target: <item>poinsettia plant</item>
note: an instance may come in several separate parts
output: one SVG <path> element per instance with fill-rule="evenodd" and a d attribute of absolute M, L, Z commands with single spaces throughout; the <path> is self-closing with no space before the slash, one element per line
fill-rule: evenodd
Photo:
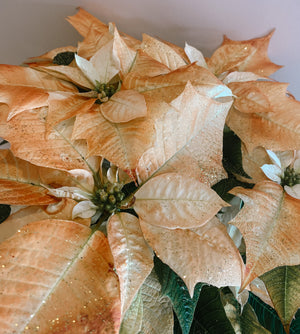
<path fill-rule="evenodd" d="M 269 60 L 267 50 L 271 35 L 246 41 L 234 41 L 225 37 L 223 43 L 210 58 L 205 58 L 199 50 L 187 44 L 183 48 L 145 34 L 142 42 L 119 31 L 114 23 L 105 24 L 80 8 L 78 13 L 67 19 L 84 38 L 77 47 L 69 46 L 56 49 L 25 61 L 22 66 L 0 65 L 0 135 L 3 139 L 0 152 L 0 195 L 1 211 L 0 240 L 0 333 L 268 333 L 273 330 L 254 303 L 273 313 L 278 327 L 292 333 L 300 329 L 297 311 L 300 306 L 299 274 L 300 262 L 300 157 L 300 104 L 287 91 L 287 84 L 274 81 L 268 77 L 280 67 Z"/>

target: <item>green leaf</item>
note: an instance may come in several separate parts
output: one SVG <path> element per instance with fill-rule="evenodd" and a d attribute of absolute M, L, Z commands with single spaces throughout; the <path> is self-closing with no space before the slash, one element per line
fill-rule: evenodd
<path fill-rule="evenodd" d="M 243 334 L 266 334 L 270 333 L 268 330 L 261 326 L 253 309 L 249 303 L 247 303 L 244 308 L 243 311 L 241 319 L 242 331 Z"/>
<path fill-rule="evenodd" d="M 223 179 L 216 184 L 212 186 L 212 188 L 224 201 L 229 202 L 235 196 L 230 194 L 228 192 L 235 187 L 240 186 L 246 188 L 251 188 L 255 185 L 248 183 L 242 182 L 233 177 L 230 178 L 224 179 Z"/>
<path fill-rule="evenodd" d="M 119 333 L 124 334 L 139 333 L 142 327 L 143 319 L 143 301 L 142 299 L 141 292 L 138 292 L 135 297 L 130 307 L 127 311 L 123 319 L 120 329 Z"/>
<path fill-rule="evenodd" d="M 10 205 L 0 204 L 0 223 L 4 222 L 9 216 L 11 211 L 11 209 Z"/>
<path fill-rule="evenodd" d="M 213 286 L 203 286 L 200 295 L 197 306 L 195 311 L 194 320 L 191 327 L 190 334 L 235 334 L 234 330 L 229 320 L 226 315 L 220 296 L 219 289 Z"/>
<path fill-rule="evenodd" d="M 300 333 L 300 309 L 299 309 L 296 314 L 295 317 L 296 318 L 292 321 L 290 329 L 290 334 L 295 334 Z"/>
<path fill-rule="evenodd" d="M 121 325 L 120 334 L 131 334 L 135 333 L 146 334 L 161 334 L 159 333 L 169 334 L 173 334 L 173 323 L 174 323 L 172 306 L 169 298 L 161 294 L 161 286 L 154 270 L 151 273 L 147 278 L 141 287 L 129 309 L 126 312 Z"/>
<path fill-rule="evenodd" d="M 249 300 L 248 300 L 250 304 L 253 308 L 257 316 L 260 323 L 267 329 L 272 333 L 277 334 L 285 334 L 285 332 L 282 324 L 275 310 L 270 306 L 266 304 L 259 298 L 252 293 L 250 291 L 249 296 Z"/>
<path fill-rule="evenodd" d="M 153 270 L 152 272 L 145 281 L 141 288 L 141 294 L 143 301 L 143 324 L 141 332 L 144 334 L 161 333 L 168 334 L 173 332 L 173 313 L 171 303 L 168 297 L 161 295 L 161 287 L 157 276 Z"/>
<path fill-rule="evenodd" d="M 297 311 L 300 306 L 300 265 L 296 266 L 284 266 L 278 267 L 266 273 L 260 277 L 265 284 L 275 309 L 281 320 L 281 321 L 287 332 L 289 331 L 289 326 L 291 322 L 294 315 Z"/>
<path fill-rule="evenodd" d="M 172 270 L 169 267 L 156 257 L 155 256 L 154 262 L 155 266 L 155 270 L 158 276 L 160 282 L 162 286 L 162 294 L 167 295 L 170 299 L 179 322 L 182 329 L 182 334 L 188 334 L 192 323 L 195 310 L 200 293 L 201 289 L 204 284 L 198 283 L 195 288 L 193 298 L 191 298 L 188 290 L 185 284 L 181 278 Z"/>
<path fill-rule="evenodd" d="M 250 179 L 250 178 L 245 172 L 243 169 L 242 160 L 241 145 L 241 141 L 239 137 L 232 131 L 224 131 L 223 142 L 223 165 L 226 171 L 230 174 L 237 174 Z"/>
<path fill-rule="evenodd" d="M 244 307 L 241 315 L 241 307 L 239 303 L 234 296 L 230 289 L 227 287 L 220 290 L 221 299 L 223 303 L 226 314 L 231 323 L 232 327 L 233 327 L 236 334 L 266 334 L 270 332 L 263 327 L 259 322 L 255 313 L 248 302 Z"/>

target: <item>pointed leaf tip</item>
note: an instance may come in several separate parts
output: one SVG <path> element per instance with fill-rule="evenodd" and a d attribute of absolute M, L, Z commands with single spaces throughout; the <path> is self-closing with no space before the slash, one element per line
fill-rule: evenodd
<path fill-rule="evenodd" d="M 245 288 L 252 280 L 270 270 L 279 266 L 288 265 L 298 265 L 300 256 L 300 246 L 298 241 L 300 237 L 300 227 L 294 221 L 300 221 L 300 202 L 286 194 L 281 186 L 271 181 L 263 181 L 256 184 L 253 189 L 246 189 L 239 187 L 233 189 L 229 192 L 241 198 L 244 202 L 244 207 L 230 223 L 236 226 L 241 232 L 245 240 L 247 261 L 246 268 L 241 289 Z"/>
<path fill-rule="evenodd" d="M 198 227 L 206 223 L 220 210 L 222 206 L 228 206 L 212 189 L 195 179 L 175 173 L 168 173 L 159 175 L 151 179 L 142 186 L 135 194 L 136 202 L 135 200 L 134 208 L 141 219 L 153 225 L 172 229 L 181 228 L 189 228 Z"/>
<path fill-rule="evenodd" d="M 109 220 L 108 225 L 108 238 L 114 259 L 115 263 L 115 267 L 119 277 L 120 282 L 121 300 L 121 307 L 122 319 L 132 303 L 138 291 L 153 268 L 153 255 L 143 236 L 139 223 L 139 219 L 130 214 L 123 212 L 112 216 Z"/>

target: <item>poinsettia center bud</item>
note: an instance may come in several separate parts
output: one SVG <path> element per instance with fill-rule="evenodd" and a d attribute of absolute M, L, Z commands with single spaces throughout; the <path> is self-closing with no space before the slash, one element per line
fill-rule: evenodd
<path fill-rule="evenodd" d="M 114 95 L 118 90 L 120 85 L 119 86 L 119 82 L 113 84 L 109 84 L 101 83 L 97 81 L 97 84 L 95 88 L 95 91 L 98 93 L 97 96 L 98 97 L 96 101 L 97 104 L 101 104 L 108 101 L 110 97 Z"/>
<path fill-rule="evenodd" d="M 284 172 L 284 174 L 282 178 L 281 179 L 281 184 L 282 186 L 286 185 L 291 187 L 297 184 L 300 184 L 300 174 L 295 171 L 292 167 L 287 167 Z"/>
<path fill-rule="evenodd" d="M 101 189 L 98 189 L 94 194 L 92 198 L 92 202 L 103 212 L 106 212 L 111 213 L 115 211 L 120 207 L 121 201 L 125 198 L 125 194 L 122 191 L 122 185 L 118 183 L 111 183 L 107 182 Z"/>

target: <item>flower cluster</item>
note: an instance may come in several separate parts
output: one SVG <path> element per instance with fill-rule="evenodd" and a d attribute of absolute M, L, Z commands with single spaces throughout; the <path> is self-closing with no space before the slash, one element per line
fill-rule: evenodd
<path fill-rule="evenodd" d="M 279 152 L 277 156 L 273 151 L 267 150 L 269 156 L 273 163 L 274 164 L 264 164 L 261 168 L 268 178 L 277 183 L 282 185 L 287 193 L 291 196 L 297 199 L 300 199 L 300 151 L 295 151 Z"/>
<path fill-rule="evenodd" d="M 225 37 L 222 45 L 208 58 L 190 44 L 180 47 L 144 34 L 142 42 L 120 31 L 111 22 L 108 26 L 80 8 L 78 13 L 67 19 L 84 38 L 76 47 L 62 47 L 26 61 L 26 66 L 0 65 L 0 136 L 9 143 L 10 149 L 0 149 L 0 203 L 14 212 L 0 226 L 0 305 L 6 311 L 0 314 L 0 322 L 7 334 L 15 332 L 16 327 L 25 332 L 119 333 L 173 333 L 176 313 L 183 332 L 189 333 L 198 301 L 204 313 L 201 331 L 213 322 L 238 331 L 243 322 L 255 332 L 258 325 L 251 312 L 247 289 L 260 296 L 275 308 L 287 329 L 299 304 L 300 226 L 300 131 L 300 102 L 286 93 L 287 85 L 270 79 L 270 75 L 281 67 L 268 59 L 267 49 L 272 34 L 246 41 L 233 41 Z M 207 306 L 208 291 L 218 294 L 217 317 Z M 278 288 L 283 284 L 282 299 L 278 301 Z M 285 305 L 289 295 L 296 295 L 291 304 Z M 228 315 L 229 308 L 234 316 Z"/>

